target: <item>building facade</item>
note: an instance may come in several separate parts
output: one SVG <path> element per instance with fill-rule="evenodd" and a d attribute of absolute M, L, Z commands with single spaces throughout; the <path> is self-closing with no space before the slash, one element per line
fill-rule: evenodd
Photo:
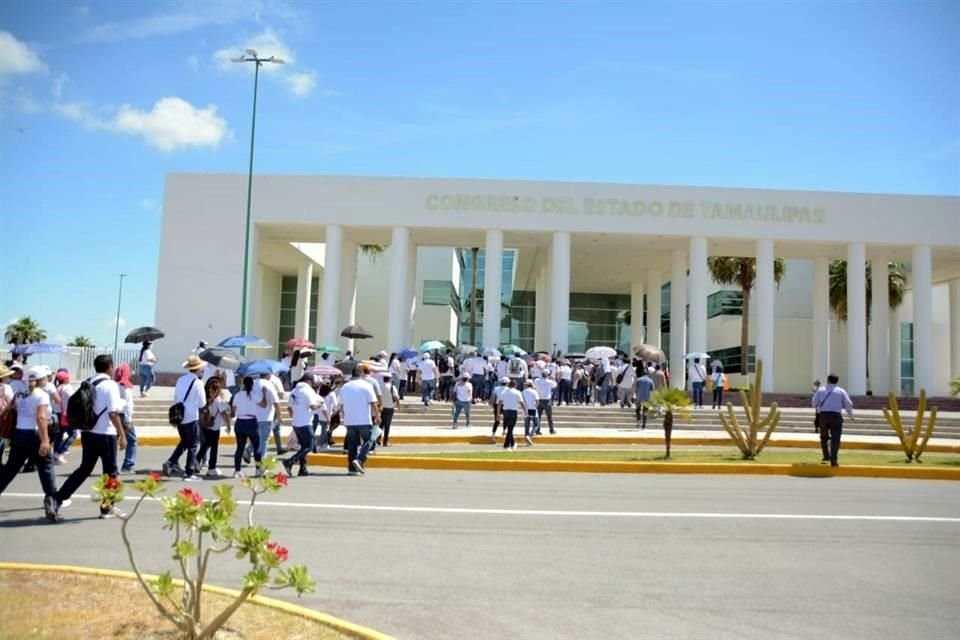
<path fill-rule="evenodd" d="M 398 350 L 431 338 L 491 347 L 511 342 L 529 350 L 573 352 L 601 344 L 624 348 L 644 342 L 664 347 L 673 371 L 683 371 L 685 353 L 704 350 L 738 368 L 743 301 L 739 291 L 713 283 L 706 264 L 709 256 L 755 257 L 758 269 L 749 312 L 751 357 L 765 360 L 764 390 L 801 392 L 833 370 L 853 393 L 897 391 L 943 393 L 960 366 L 960 198 L 692 187 L 513 181 L 269 175 L 254 177 L 247 330 L 278 346 L 294 335 L 361 351 Z M 169 337 L 157 344 L 161 370 L 172 370 L 199 338 L 215 340 L 240 332 L 246 175 L 172 174 L 167 179 L 164 202 L 156 321 Z M 839 323 L 830 309 L 830 261 L 847 260 L 847 321 Z M 887 264 L 903 263 L 908 271 L 906 300 L 891 311 L 886 294 Z M 357 321 L 376 337 L 356 344 L 340 337 L 340 329 Z M 786 259 L 786 276 L 778 287 L 774 280 L 774 257 Z M 872 268 L 868 309 L 866 267 Z M 203 239 L 202 259 L 198 260 L 196 239 Z M 472 295 L 475 258 L 477 291 Z"/>

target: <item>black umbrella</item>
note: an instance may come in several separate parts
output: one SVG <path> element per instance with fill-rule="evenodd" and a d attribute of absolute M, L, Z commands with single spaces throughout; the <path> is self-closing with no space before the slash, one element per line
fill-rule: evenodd
<path fill-rule="evenodd" d="M 347 327 L 342 330 L 340 335 L 347 338 L 356 339 L 367 339 L 375 337 L 372 334 L 357 324 L 355 324 Z"/>
<path fill-rule="evenodd" d="M 200 359 L 217 367 L 234 370 L 238 369 L 242 365 L 248 361 L 244 356 L 238 354 L 230 349 L 219 347 L 207 348 L 198 355 Z"/>
<path fill-rule="evenodd" d="M 344 360 L 337 363 L 334 366 L 342 372 L 346 376 L 354 377 L 355 370 L 358 365 L 358 361 L 351 359 L 347 359 L 349 360 Z"/>
<path fill-rule="evenodd" d="M 165 337 L 165 333 L 156 327 L 144 326 L 135 329 L 129 332 L 125 339 L 125 343 L 129 343 L 133 344 L 140 343 L 147 341 L 153 341 Z"/>

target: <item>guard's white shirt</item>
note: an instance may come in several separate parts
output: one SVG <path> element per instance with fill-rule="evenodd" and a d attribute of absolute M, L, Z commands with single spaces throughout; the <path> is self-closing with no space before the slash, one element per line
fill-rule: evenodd
<path fill-rule="evenodd" d="M 365 426 L 372 425 L 371 405 L 377 402 L 376 396 L 370 384 L 360 379 L 354 379 L 344 385 L 340 391 L 340 400 L 343 406 L 344 422 L 346 426 Z"/>
<path fill-rule="evenodd" d="M 553 391 L 557 386 L 557 383 L 551 379 L 544 377 L 534 380 L 534 385 L 540 400 L 551 400 Z"/>
<path fill-rule="evenodd" d="M 523 394 L 515 388 L 503 387 L 503 391 L 500 396 L 499 401 L 504 411 L 519 411 L 520 408 L 524 401 Z"/>
<path fill-rule="evenodd" d="M 180 377 L 176 383 L 173 403 L 182 402 L 184 406 L 183 423 L 187 424 L 199 420 L 199 410 L 206 405 L 206 395 L 203 383 L 195 374 L 188 372 Z M 97 388 L 104 387 L 108 383 L 101 383 Z M 114 387 L 118 386 L 111 381 Z"/>
<path fill-rule="evenodd" d="M 104 374 L 98 374 L 89 379 L 90 384 L 102 380 L 95 387 L 93 410 L 99 417 L 91 432 L 96 434 L 117 436 L 117 432 L 108 414 L 122 412 L 124 405 L 117 383 Z M 198 381 L 197 385 L 202 392 L 202 386 Z"/>
<path fill-rule="evenodd" d="M 294 427 L 300 427 L 309 426 L 312 422 L 313 409 L 311 407 L 322 403 L 322 399 L 319 396 L 309 384 L 301 382 L 297 384 L 291 392 L 288 401 L 292 411 L 292 423 Z"/>
<path fill-rule="evenodd" d="M 695 363 L 691 363 L 688 368 L 688 379 L 691 383 L 696 382 L 706 382 L 706 370 L 703 364 Z"/>

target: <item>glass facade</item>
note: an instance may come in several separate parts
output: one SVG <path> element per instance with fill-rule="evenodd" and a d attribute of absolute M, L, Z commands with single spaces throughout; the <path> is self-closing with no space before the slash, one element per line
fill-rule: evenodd
<path fill-rule="evenodd" d="M 913 323 L 900 323 L 900 365 L 901 381 L 900 394 L 906 396 L 912 396 L 914 392 L 914 330 Z"/>
<path fill-rule="evenodd" d="M 424 280 L 423 285 L 423 293 L 422 300 L 424 305 L 439 306 L 449 306 L 459 314 L 461 311 L 461 302 L 454 286 L 452 282 L 447 280 Z"/>
<path fill-rule="evenodd" d="M 288 340 L 297 337 L 306 337 L 316 343 L 316 330 L 318 307 L 319 278 L 312 278 L 310 301 L 310 316 L 308 330 L 308 336 L 295 336 L 297 289 L 298 276 L 294 275 L 282 276 L 280 310 L 278 335 L 276 344 L 278 357 L 282 357 L 284 346 Z"/>
<path fill-rule="evenodd" d="M 568 338 L 569 352 L 582 352 L 594 346 L 608 346 L 628 351 L 630 344 L 630 329 L 626 322 L 630 307 L 630 295 L 622 294 L 580 293 L 571 293 Z"/>
<path fill-rule="evenodd" d="M 503 249 L 501 289 L 501 344 L 513 343 L 526 349 L 524 345 L 512 341 L 512 312 L 514 293 L 514 273 L 517 255 L 516 249 Z M 470 248 L 459 248 L 457 254 L 461 269 L 459 308 L 458 307 L 460 322 L 459 343 L 470 343 L 472 288 L 473 255 Z M 482 334 L 483 314 L 485 303 L 484 295 L 486 251 L 479 249 L 477 256 L 477 290 L 476 294 L 477 306 L 475 318 L 475 341 L 480 342 Z"/>

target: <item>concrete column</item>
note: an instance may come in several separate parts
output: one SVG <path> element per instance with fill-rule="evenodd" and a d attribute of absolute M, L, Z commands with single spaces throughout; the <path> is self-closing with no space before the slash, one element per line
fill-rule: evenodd
<path fill-rule="evenodd" d="M 951 365 L 950 363 L 951 380 L 956 377 L 960 376 L 960 279 L 955 279 L 950 281 L 948 285 L 950 316 Z"/>
<path fill-rule="evenodd" d="M 535 282 L 535 315 L 534 338 L 534 350 L 547 349 L 546 343 L 549 341 L 549 321 L 548 323 L 549 305 L 547 275 L 547 271 L 545 267 L 541 267 L 538 271 Z"/>
<path fill-rule="evenodd" d="M 687 352 L 707 352 L 707 300 L 709 279 L 707 261 L 708 254 L 706 238 L 701 236 L 690 237 L 689 246 L 689 320 L 689 338 L 687 348 Z M 709 370 L 709 361 L 705 365 Z"/>
<path fill-rule="evenodd" d="M 347 351 L 355 351 L 355 345 L 354 340 L 338 336 L 340 331 L 347 326 L 356 322 L 355 312 L 356 308 L 356 282 L 358 247 L 355 241 L 344 241 L 341 258 L 341 276 L 338 327 L 336 331 L 341 348 Z"/>
<path fill-rule="evenodd" d="M 482 346 L 486 348 L 496 348 L 500 345 L 501 331 L 501 307 L 503 252 L 503 232 L 499 230 L 488 230 L 486 234 L 483 317 L 482 332 Z"/>
<path fill-rule="evenodd" d="M 341 265 L 343 252 L 343 231 L 340 225 L 328 225 L 326 230 L 325 253 L 322 295 L 319 306 L 318 321 L 318 342 L 324 344 L 334 344 L 338 342 L 339 329 L 338 324 L 339 320 Z"/>
<path fill-rule="evenodd" d="M 643 323 L 644 303 L 644 283 L 640 280 L 635 279 L 631 284 L 631 311 L 630 338 L 631 351 L 644 342 L 644 327 Z"/>
<path fill-rule="evenodd" d="M 756 247 L 755 316 L 756 326 L 755 337 L 756 358 L 764 363 L 764 373 L 760 388 L 764 392 L 772 392 L 774 384 L 775 364 L 774 309 L 775 304 L 774 297 L 775 286 L 774 269 L 774 242 L 769 239 L 757 240 Z"/>
<path fill-rule="evenodd" d="M 811 381 L 819 380 L 824 384 L 830 372 L 830 335 L 831 331 L 829 293 L 829 259 L 825 257 L 817 257 L 813 263 L 812 345 L 812 374 Z"/>
<path fill-rule="evenodd" d="M 932 310 L 932 263 L 931 248 L 927 245 L 913 247 L 912 255 L 914 354 L 914 395 L 925 389 L 928 395 L 933 395 L 935 388 L 933 370 L 933 348 L 932 335 L 933 331 Z"/>
<path fill-rule="evenodd" d="M 889 276 L 889 266 L 886 258 L 873 258 L 871 262 L 871 297 L 869 339 L 869 367 L 870 389 L 874 395 L 886 396 L 890 389 L 889 378 L 889 290 L 888 286 Z"/>
<path fill-rule="evenodd" d="M 299 270 L 297 284 L 296 312 L 295 323 L 295 337 L 309 339 L 310 321 L 310 301 L 312 293 L 313 261 L 306 260 L 301 266 Z"/>
<path fill-rule="evenodd" d="M 390 267 L 387 314 L 388 318 L 387 345 L 387 351 L 398 352 L 406 346 L 406 337 L 408 333 L 409 313 L 409 301 L 406 296 L 407 274 L 409 259 L 410 229 L 403 227 L 393 227 L 389 251 Z"/>
<path fill-rule="evenodd" d="M 866 302 L 865 247 L 864 243 L 853 243 L 847 246 L 847 338 L 848 343 L 846 388 L 851 395 L 864 395 L 866 391 Z"/>
<path fill-rule="evenodd" d="M 686 252 L 678 249 L 672 252 L 671 284 L 670 331 L 670 369 L 672 385 L 676 388 L 684 389 L 685 385 L 686 368 L 685 364 L 686 346 L 685 334 L 686 330 L 687 280 L 686 270 L 687 266 Z"/>
<path fill-rule="evenodd" d="M 404 297 L 405 303 L 405 308 L 408 320 L 407 325 L 407 333 L 404 339 L 404 347 L 410 346 L 416 349 L 418 345 L 414 334 L 415 321 L 417 306 L 416 302 L 417 298 L 417 288 L 418 284 L 417 275 L 417 247 L 411 240 L 408 250 Z"/>
<path fill-rule="evenodd" d="M 563 231 L 556 231 L 553 235 L 553 246 L 551 258 L 550 287 L 551 316 L 550 321 L 550 344 L 548 348 L 551 353 L 556 350 L 566 353 L 568 349 L 570 282 L 571 267 L 570 262 L 571 237 L 569 232 Z"/>
<path fill-rule="evenodd" d="M 661 338 L 661 298 L 662 278 L 660 270 L 649 270 L 647 273 L 646 292 L 646 308 L 647 312 L 646 333 L 645 339 L 646 343 L 662 349 Z"/>
<path fill-rule="evenodd" d="M 901 396 L 901 375 L 900 322 L 900 313 L 899 309 L 893 309 L 889 311 L 889 361 L 888 365 L 890 388 L 897 396 Z"/>

